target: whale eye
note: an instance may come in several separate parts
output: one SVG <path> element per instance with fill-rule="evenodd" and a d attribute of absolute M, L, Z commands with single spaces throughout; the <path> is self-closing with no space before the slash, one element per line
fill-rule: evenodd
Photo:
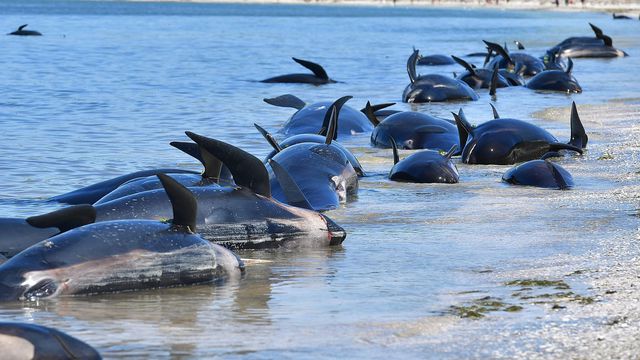
<path fill-rule="evenodd" d="M 23 299 L 30 300 L 35 300 L 39 298 L 45 298 L 51 296 L 56 293 L 57 289 L 58 289 L 57 285 L 54 280 L 50 279 L 44 279 L 39 282 L 27 290 L 22 297 Z"/>

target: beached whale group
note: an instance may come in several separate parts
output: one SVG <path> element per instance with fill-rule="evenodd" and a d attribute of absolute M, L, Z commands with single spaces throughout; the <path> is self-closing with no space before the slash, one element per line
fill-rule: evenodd
<path fill-rule="evenodd" d="M 0 218 L 0 301 L 33 301 L 64 295 L 83 295 L 218 282 L 241 277 L 246 270 L 243 261 L 234 251 L 241 249 L 293 249 L 341 245 L 347 232 L 324 213 L 357 198 L 360 179 L 368 174 L 355 155 L 339 141 L 355 134 L 370 134 L 371 147 L 393 149 L 393 165 L 387 176 L 390 181 L 451 184 L 461 181 L 455 159 L 466 164 L 516 165 L 501 176 L 505 183 L 566 190 L 575 185 L 571 174 L 551 159 L 569 154 L 583 154 L 589 139 L 581 122 L 575 102 L 571 103 L 570 139 L 563 143 L 545 129 L 520 119 L 501 117 L 492 104 L 492 118 L 472 126 L 461 107 L 449 120 L 424 113 L 387 109 L 394 103 L 366 104 L 360 110 L 347 105 L 352 96 L 343 96 L 333 101 L 303 101 L 291 93 L 263 100 L 270 105 L 296 109 L 289 119 L 273 134 L 256 123 L 255 127 L 274 150 L 263 160 L 225 141 L 188 131 L 189 142 L 171 142 L 171 146 L 194 158 L 204 166 L 201 172 L 167 168 L 149 169 L 123 175 L 49 198 L 50 202 L 67 204 L 59 210 L 26 218 Z M 401 98 L 406 103 L 479 100 L 479 89 L 487 89 L 490 96 L 497 96 L 497 89 L 519 85 L 535 90 L 581 93 L 582 89 L 572 74 L 574 57 L 626 57 L 598 27 L 591 25 L 596 37 L 570 37 L 538 57 L 526 53 L 520 42 L 517 53 L 487 40 L 484 65 L 479 68 L 461 57 L 440 55 L 421 56 L 415 48 L 405 64 L 409 80 Z M 0 344 L 20 344 L 29 355 L 58 348 L 71 349 L 84 358 L 100 358 L 85 344 L 46 328 L 20 324 L 0 324 Z M 335 83 L 321 66 L 310 61 L 293 58 L 313 74 L 289 74 L 266 78 L 262 83 L 301 83 L 319 85 Z M 461 64 L 465 71 L 451 77 L 439 74 L 418 75 L 417 65 Z M 41 35 L 22 26 L 11 35 Z M 419 150 L 401 159 L 400 150 Z"/>

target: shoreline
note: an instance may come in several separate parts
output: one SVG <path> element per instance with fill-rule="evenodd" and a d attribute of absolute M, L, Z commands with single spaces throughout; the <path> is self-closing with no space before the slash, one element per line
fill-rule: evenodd
<path fill-rule="evenodd" d="M 623 15 L 631 16 L 634 20 L 640 20 L 640 2 L 624 1 L 615 2 L 601 1 L 589 1 L 585 3 L 579 3 L 579 0 L 571 0 L 573 4 L 564 5 L 564 0 L 560 0 L 560 5 L 556 6 L 553 1 L 501 0 L 399 0 L 270 0 L 124 0 L 132 2 L 163 2 L 209 4 L 265 4 L 328 6 L 357 6 L 390 7 L 450 8 L 473 9 L 520 10 L 531 10 L 573 12 L 601 12 L 614 13 L 618 12 Z"/>

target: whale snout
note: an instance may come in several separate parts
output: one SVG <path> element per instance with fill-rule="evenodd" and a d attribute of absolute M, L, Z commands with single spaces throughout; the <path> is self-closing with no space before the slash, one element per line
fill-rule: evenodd
<path fill-rule="evenodd" d="M 21 286 L 11 286 L 0 282 L 0 302 L 11 302 L 20 300 L 23 296 L 25 289 Z"/>
<path fill-rule="evenodd" d="M 327 223 L 327 227 L 329 235 L 330 245 L 339 245 L 343 242 L 347 235 L 346 231 L 332 220 L 328 217 L 322 214 L 321 215 Z"/>

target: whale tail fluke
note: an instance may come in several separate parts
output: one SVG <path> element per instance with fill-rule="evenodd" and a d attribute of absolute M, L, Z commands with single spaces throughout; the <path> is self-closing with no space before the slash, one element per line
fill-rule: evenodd
<path fill-rule="evenodd" d="M 375 115 L 375 111 L 373 107 L 370 103 L 369 100 L 362 111 L 370 122 L 372 123 L 375 128 L 377 126 L 381 123 Z"/>
<path fill-rule="evenodd" d="M 267 197 L 271 197 L 271 193 L 268 173 L 262 161 L 249 153 L 241 149 L 222 141 L 206 137 L 187 131 L 186 134 L 191 139 L 221 161 L 229 170 L 235 183 L 240 186 L 250 189 L 255 193 Z"/>
<path fill-rule="evenodd" d="M 293 178 L 290 175 L 282 166 L 273 159 L 269 159 L 268 161 L 281 188 L 286 199 L 287 204 L 298 207 L 310 210 L 314 210 L 312 206 Z"/>
<path fill-rule="evenodd" d="M 508 53 L 501 45 L 483 40 L 483 42 L 487 45 L 487 49 L 491 52 L 495 52 L 499 55 L 500 55 L 509 63 L 515 66 L 515 62 L 512 59 Z"/>
<path fill-rule="evenodd" d="M 287 107 L 294 108 L 299 110 L 305 107 L 306 103 L 297 97 L 291 94 L 285 94 L 280 96 L 272 98 L 264 98 L 263 101 L 271 105 L 281 107 Z"/>
<path fill-rule="evenodd" d="M 588 141 L 588 137 L 581 121 L 578 114 L 577 108 L 575 103 L 573 101 L 571 111 L 571 138 L 569 144 L 582 149 L 586 148 Z"/>
<path fill-rule="evenodd" d="M 45 214 L 27 218 L 26 222 L 30 225 L 37 228 L 58 228 L 61 232 L 65 232 L 75 228 L 95 222 L 96 216 L 96 209 L 91 205 L 84 204 L 82 205 L 76 205 L 68 207 Z"/>

